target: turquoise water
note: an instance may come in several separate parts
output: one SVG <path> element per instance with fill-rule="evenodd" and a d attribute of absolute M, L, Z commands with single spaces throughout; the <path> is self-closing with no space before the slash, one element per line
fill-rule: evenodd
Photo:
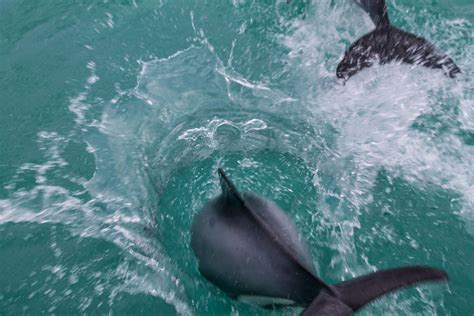
<path fill-rule="evenodd" d="M 274 200 L 293 218 L 310 244 L 317 272 L 332 284 L 373 270 L 407 264 L 428 264 L 445 269 L 451 277 L 448 284 L 423 285 L 385 297 L 364 309 L 362 315 L 474 315 L 474 139 L 473 40 L 474 6 L 470 0 L 390 1 L 390 14 L 395 25 L 430 39 L 457 62 L 464 74 L 454 81 L 436 71 L 403 65 L 377 67 L 364 71 L 342 86 L 335 78 L 335 69 L 347 45 L 373 28 L 369 18 L 349 0 L 322 1 L 178 0 L 40 1 L 0 0 L 0 280 L 0 314 L 67 314 L 248 315 L 297 315 L 301 308 L 267 310 L 233 301 L 197 274 L 197 263 L 188 244 L 192 217 L 205 201 L 219 192 L 216 168 L 222 165 L 240 188 L 255 191 Z"/>

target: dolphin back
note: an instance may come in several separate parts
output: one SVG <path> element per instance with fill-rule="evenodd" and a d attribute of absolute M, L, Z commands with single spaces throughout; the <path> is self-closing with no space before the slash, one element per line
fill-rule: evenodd
<path fill-rule="evenodd" d="M 342 60 L 338 65 L 336 73 L 337 77 L 346 81 L 358 72 L 375 64 L 384 64 L 392 62 L 401 62 L 409 64 L 421 65 L 429 68 L 438 69 L 442 69 L 446 75 L 452 78 L 456 77 L 461 71 L 451 58 L 441 52 L 432 44 L 425 39 L 399 29 L 390 24 L 386 2 L 385 0 L 354 0 L 357 4 L 367 12 L 376 26 L 376 29 L 362 37 L 352 44 L 346 52 Z"/>
<path fill-rule="evenodd" d="M 277 205 L 272 202 L 261 197 L 253 193 L 249 192 L 240 193 L 232 181 L 227 176 L 223 169 L 219 168 L 218 171 L 222 190 L 222 194 L 229 203 L 236 203 L 240 205 L 243 212 L 251 216 L 260 227 L 264 234 L 268 235 L 285 252 L 297 263 L 305 268 L 309 272 L 314 275 L 315 273 L 311 258 L 309 254 L 309 249 L 301 236 L 298 232 L 295 226 Z"/>
<path fill-rule="evenodd" d="M 278 300 L 306 307 L 321 290 L 333 293 L 332 288 L 316 276 L 309 249 L 294 224 L 276 204 L 253 193 L 247 192 L 241 193 L 220 168 L 218 172 L 222 189 L 222 194 L 208 202 L 194 218 L 192 226 L 191 246 L 198 260 L 198 267 L 201 274 L 232 297 L 248 301 L 258 301 L 263 305 L 279 304 Z M 262 304 L 262 298 L 268 302 Z"/>

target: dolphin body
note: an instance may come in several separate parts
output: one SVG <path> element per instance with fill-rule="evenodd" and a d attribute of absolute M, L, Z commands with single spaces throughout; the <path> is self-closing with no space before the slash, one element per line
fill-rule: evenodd
<path fill-rule="evenodd" d="M 454 78 L 461 71 L 451 58 L 441 52 L 432 44 L 423 38 L 397 28 L 390 23 L 385 0 L 354 0 L 357 4 L 367 12 L 376 26 L 375 30 L 365 35 L 352 44 L 346 52 L 342 60 L 338 65 L 336 73 L 337 77 L 346 81 L 361 70 L 372 66 L 374 63 L 385 64 L 392 62 L 402 62 L 410 64 L 416 64 L 431 68 L 442 69 L 448 77 Z"/>
<path fill-rule="evenodd" d="M 208 202 L 193 219 L 192 227 L 191 246 L 198 260 L 200 273 L 207 279 L 233 298 L 265 306 L 282 305 L 292 305 L 306 307 L 301 315 L 331 315 L 335 316 L 350 315 L 373 300 L 391 291 L 419 282 L 447 280 L 447 274 L 440 270 L 426 266 L 412 266 L 378 271 L 334 285 L 327 284 L 317 277 L 307 245 L 301 237 L 294 224 L 276 204 L 253 193 L 248 192 L 240 193 L 222 169 L 218 169 L 222 189 L 222 193 Z"/>

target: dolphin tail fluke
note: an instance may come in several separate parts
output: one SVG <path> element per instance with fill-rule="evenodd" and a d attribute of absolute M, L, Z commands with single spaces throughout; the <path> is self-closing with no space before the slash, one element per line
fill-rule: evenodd
<path fill-rule="evenodd" d="M 383 270 L 362 276 L 336 285 L 335 287 L 339 292 L 344 303 L 350 307 L 354 311 L 356 311 L 373 300 L 385 294 L 410 285 L 421 282 L 428 282 L 439 281 L 448 279 L 447 273 L 441 270 L 426 266 L 409 266 L 399 268 Z"/>
<path fill-rule="evenodd" d="M 445 272 L 428 266 L 409 266 L 405 267 L 385 270 L 383 270 L 372 273 L 338 284 L 333 287 L 338 295 L 338 297 L 331 296 L 325 292 L 321 293 L 302 314 L 303 316 L 316 315 L 320 316 L 327 315 L 334 315 L 341 316 L 350 315 L 372 301 L 388 293 L 407 286 L 417 283 L 447 280 L 448 276 Z"/>

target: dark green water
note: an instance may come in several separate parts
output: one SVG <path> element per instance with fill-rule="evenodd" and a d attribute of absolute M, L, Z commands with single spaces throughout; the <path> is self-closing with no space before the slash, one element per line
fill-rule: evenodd
<path fill-rule="evenodd" d="M 474 138 L 473 41 L 474 5 L 469 0 L 390 1 L 390 14 L 395 25 L 430 39 L 457 62 L 463 73 L 457 81 L 449 80 L 439 72 L 398 64 L 366 70 L 342 87 L 335 79 L 336 65 L 348 45 L 373 27 L 368 17 L 349 1 L 311 1 L 201 0 L 113 0 L 105 1 L 0 0 L 0 314 L 65 314 L 246 315 L 251 314 L 296 315 L 301 309 L 293 308 L 270 311 L 231 300 L 197 274 L 197 263 L 189 246 L 191 217 L 205 201 L 219 192 L 215 169 L 222 165 L 241 188 L 255 191 L 274 200 L 294 219 L 311 246 L 315 265 L 320 276 L 332 284 L 376 269 L 408 264 L 429 264 L 445 269 L 451 277 L 448 284 L 425 285 L 392 294 L 363 309 L 363 315 L 474 315 Z"/>

